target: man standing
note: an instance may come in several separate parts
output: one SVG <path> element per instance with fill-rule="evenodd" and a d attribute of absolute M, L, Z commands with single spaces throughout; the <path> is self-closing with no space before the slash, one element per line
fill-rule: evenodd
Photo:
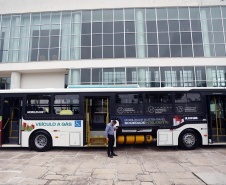
<path fill-rule="evenodd" d="M 113 119 L 111 122 L 107 124 L 105 131 L 105 135 L 108 142 L 108 149 L 107 151 L 108 157 L 113 158 L 113 156 L 118 156 L 113 152 L 114 138 L 114 132 L 117 128 L 118 127 L 114 127 L 116 123 L 115 119 L 114 121 Z"/>

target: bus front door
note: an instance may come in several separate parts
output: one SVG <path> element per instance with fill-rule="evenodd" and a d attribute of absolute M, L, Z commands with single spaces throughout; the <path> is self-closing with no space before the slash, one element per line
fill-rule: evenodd
<path fill-rule="evenodd" d="M 13 145 L 20 145 L 20 132 L 21 128 L 20 128 L 22 116 L 21 117 L 22 107 L 22 98 L 18 97 L 5 97 L 3 101 L 3 107 L 2 126 L 2 130 L 1 128 L 2 134 L 2 146 Z"/>
<path fill-rule="evenodd" d="M 107 97 L 88 97 L 85 99 L 86 123 L 86 142 L 89 147 L 103 147 L 107 146 L 107 144 L 105 134 L 105 130 L 106 126 L 109 122 L 109 98 Z"/>
<path fill-rule="evenodd" d="M 209 114 L 210 112 L 209 119 L 209 133 L 211 137 L 212 141 L 212 143 L 225 143 L 226 141 L 226 96 L 218 95 L 214 96 L 209 96 Z"/>

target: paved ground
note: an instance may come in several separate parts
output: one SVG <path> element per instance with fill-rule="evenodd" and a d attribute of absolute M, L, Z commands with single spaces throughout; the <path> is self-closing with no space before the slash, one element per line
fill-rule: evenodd
<path fill-rule="evenodd" d="M 4 148 L 0 149 L 0 184 L 51 184 L 77 184 L 81 185 L 86 184 L 95 185 L 99 184 L 104 185 L 109 185 L 113 184 L 118 185 L 128 185 L 126 184 L 143 185 L 160 184 L 164 185 L 171 184 L 206 184 L 199 178 L 209 177 L 209 184 L 215 184 L 220 178 L 224 178 L 226 174 L 226 146 L 210 146 L 202 147 L 192 151 L 184 151 L 174 147 L 157 147 L 154 145 L 128 145 L 117 148 L 116 152 L 119 156 L 112 159 L 106 157 L 106 151 L 102 148 L 56 148 L 50 151 L 42 153 L 20 148 Z"/>

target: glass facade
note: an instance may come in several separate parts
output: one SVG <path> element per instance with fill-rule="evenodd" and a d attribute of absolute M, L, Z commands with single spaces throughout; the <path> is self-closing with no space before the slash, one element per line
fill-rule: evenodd
<path fill-rule="evenodd" d="M 109 58 L 135 58 L 158 57 L 221 57 L 225 56 L 226 17 L 226 6 L 218 7 L 186 7 L 152 8 L 107 9 L 93 10 L 69 11 L 56 12 L 19 14 L 7 15 L 0 15 L 0 62 L 16 62 L 37 61 L 60 60 L 94 59 Z M 183 86 L 177 82 L 179 78 L 172 70 L 169 74 L 165 68 L 167 75 L 176 75 L 172 83 Z M 183 82 L 189 86 L 193 82 Z M 190 76 L 189 71 L 182 75 Z M 165 81 L 167 86 L 172 82 Z M 122 72 L 117 72 L 118 77 Z"/>
<path fill-rule="evenodd" d="M 0 77 L 0 90 L 5 89 L 10 89 L 10 88 L 11 80 L 10 82 L 11 78 L 4 77 Z"/>
<path fill-rule="evenodd" d="M 142 87 L 226 87 L 226 66 L 213 66 L 183 67 L 141 67 L 107 68 L 71 69 L 69 75 L 68 85 L 119 85 L 121 84 L 124 85 L 136 84 Z"/>

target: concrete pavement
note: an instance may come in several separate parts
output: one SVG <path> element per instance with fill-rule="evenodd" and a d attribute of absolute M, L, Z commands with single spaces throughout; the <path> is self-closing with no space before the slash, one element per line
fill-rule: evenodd
<path fill-rule="evenodd" d="M 224 184 L 224 177 L 226 177 L 226 146 L 204 146 L 192 151 L 181 150 L 176 147 L 158 147 L 153 144 L 149 145 L 129 145 L 117 147 L 115 150 L 119 156 L 113 158 L 107 158 L 106 149 L 102 148 L 55 148 L 47 152 L 37 152 L 22 148 L 0 148 L 0 184 L 44 184 L 48 185 L 57 184 L 102 185 L 145 185 L 190 184 L 213 184 L 217 182 L 219 184 Z"/>

